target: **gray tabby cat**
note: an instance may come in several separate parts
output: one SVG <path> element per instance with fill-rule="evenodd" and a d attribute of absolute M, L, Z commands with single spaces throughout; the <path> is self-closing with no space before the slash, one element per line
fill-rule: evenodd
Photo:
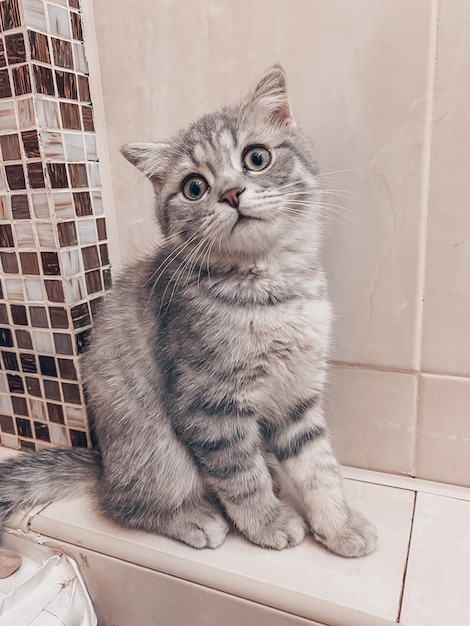
<path fill-rule="evenodd" d="M 227 519 L 252 543 L 278 550 L 301 542 L 306 530 L 304 519 L 277 496 L 266 461 L 266 452 L 273 453 L 292 480 L 302 500 L 308 528 L 319 542 L 340 556 L 357 557 L 373 551 L 377 539 L 374 528 L 346 504 L 340 469 L 331 448 L 322 406 L 330 330 L 331 311 L 320 256 L 323 215 L 316 162 L 309 142 L 292 119 L 283 70 L 275 65 L 265 75 L 255 90 L 238 106 L 204 116 L 167 143 L 132 144 L 123 148 L 124 155 L 152 181 L 156 196 L 157 215 L 164 239 L 159 251 L 127 270 L 106 298 L 83 363 L 83 371 L 100 450 L 52 450 L 24 456 L 0 466 L 0 520 L 20 508 L 76 492 L 78 483 L 94 482 L 101 511 L 121 525 L 166 535 L 198 548 L 221 546 L 229 528 Z"/>

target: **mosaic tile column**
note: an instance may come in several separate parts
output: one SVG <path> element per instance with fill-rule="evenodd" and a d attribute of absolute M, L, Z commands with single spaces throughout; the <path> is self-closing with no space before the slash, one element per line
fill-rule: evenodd
<path fill-rule="evenodd" d="M 2 270 L 0 290 L 0 435 L 2 444 L 11 448 L 34 449 L 57 446 L 91 446 L 78 364 L 79 356 L 99 303 L 111 281 L 92 109 L 87 75 L 88 70 L 83 39 L 79 0 L 0 0 L 0 147 L 2 159 L 0 167 L 0 258 Z"/>

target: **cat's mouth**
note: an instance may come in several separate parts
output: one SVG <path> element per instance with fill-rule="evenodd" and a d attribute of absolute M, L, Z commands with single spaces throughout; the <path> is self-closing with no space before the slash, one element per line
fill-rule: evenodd
<path fill-rule="evenodd" d="M 262 221 L 261 218 L 249 215 L 243 214 L 239 212 L 238 213 L 238 218 L 234 225 L 233 224 L 232 232 L 239 226 L 246 224 L 253 221 Z"/>

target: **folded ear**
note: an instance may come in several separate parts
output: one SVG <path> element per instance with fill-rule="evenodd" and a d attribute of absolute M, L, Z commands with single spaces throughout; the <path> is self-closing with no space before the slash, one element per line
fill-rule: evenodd
<path fill-rule="evenodd" d="M 261 114 L 272 123 L 281 126 L 295 125 L 292 114 L 288 95 L 287 91 L 286 76 L 282 67 L 278 65 L 274 65 L 265 74 L 255 89 L 246 100 L 245 105 Z"/>
<path fill-rule="evenodd" d="M 170 145 L 163 143 L 132 143 L 122 146 L 121 151 L 124 157 L 141 171 L 153 182 L 158 183 L 162 183 L 166 175 L 169 162 L 170 152 Z"/>

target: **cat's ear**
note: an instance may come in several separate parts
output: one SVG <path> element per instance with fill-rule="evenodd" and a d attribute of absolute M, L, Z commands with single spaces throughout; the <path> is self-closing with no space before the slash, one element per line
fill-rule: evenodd
<path fill-rule="evenodd" d="M 295 124 L 292 114 L 287 89 L 286 75 L 282 67 L 278 65 L 274 65 L 265 74 L 255 89 L 250 95 L 247 100 L 246 105 L 253 110 L 256 110 L 272 123 L 279 126 L 289 126 Z"/>
<path fill-rule="evenodd" d="M 162 183 L 166 175 L 169 161 L 170 151 L 170 145 L 163 143 L 132 143 L 124 145 L 120 150 L 125 158 L 142 172 L 154 183 Z"/>

